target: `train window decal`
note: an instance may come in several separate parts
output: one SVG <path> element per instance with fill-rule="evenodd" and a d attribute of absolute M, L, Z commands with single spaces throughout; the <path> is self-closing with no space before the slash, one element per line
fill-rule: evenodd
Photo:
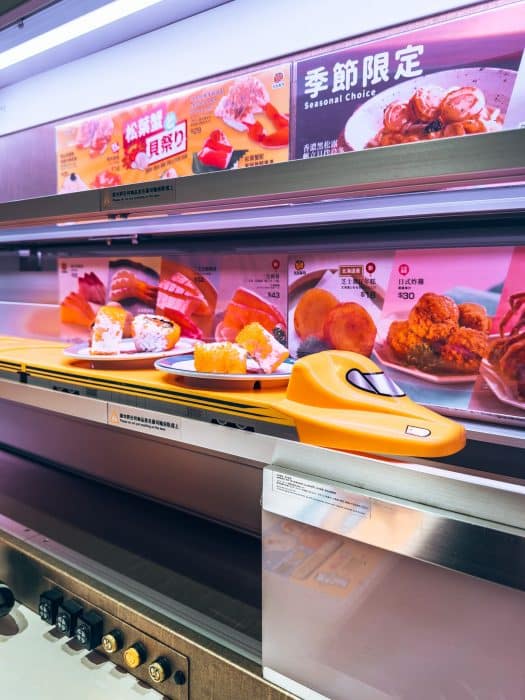
<path fill-rule="evenodd" d="M 358 389 L 382 396 L 393 397 L 401 397 L 406 396 L 405 392 L 394 382 L 386 375 L 382 372 L 370 373 L 364 373 L 355 368 L 348 371 L 346 375 L 346 379 L 350 384 Z"/>

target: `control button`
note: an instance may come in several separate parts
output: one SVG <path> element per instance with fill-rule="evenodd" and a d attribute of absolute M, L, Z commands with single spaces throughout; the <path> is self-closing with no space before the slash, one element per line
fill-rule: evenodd
<path fill-rule="evenodd" d="M 102 637 L 103 619 L 101 615 L 94 611 L 90 611 L 85 613 L 78 619 L 75 631 L 75 637 L 82 646 L 88 650 L 91 650 L 98 646 L 101 642 Z"/>
<path fill-rule="evenodd" d="M 105 652 L 109 654 L 113 654 L 122 648 L 123 644 L 123 635 L 121 631 L 117 629 L 113 629 L 102 637 L 102 646 Z"/>
<path fill-rule="evenodd" d="M 158 658 L 148 666 L 148 673 L 150 678 L 152 682 L 156 683 L 160 683 L 162 682 L 171 675 L 171 667 L 168 659 L 162 656 Z"/>
<path fill-rule="evenodd" d="M 3 584 L 0 584 L 0 618 L 4 617 L 10 613 L 15 603 L 15 599 L 13 594 L 10 588 Z"/>
<path fill-rule="evenodd" d="M 57 628 L 64 634 L 69 637 L 73 637 L 74 635 L 78 619 L 81 614 L 83 609 L 81 605 L 72 600 L 66 600 L 59 606 L 57 615 L 56 624 Z"/>
<path fill-rule="evenodd" d="M 38 611 L 39 611 L 39 615 L 42 620 L 50 625 L 56 624 L 57 616 L 59 607 L 63 600 L 63 595 L 60 590 L 54 588 L 44 592 L 40 595 Z"/>
<path fill-rule="evenodd" d="M 174 681 L 176 685 L 184 685 L 186 682 L 186 676 L 184 672 L 180 670 L 179 670 L 175 672 L 174 677 Z"/>
<path fill-rule="evenodd" d="M 137 642 L 130 647 L 124 651 L 124 662 L 129 668 L 134 669 L 138 667 L 145 661 L 147 654 L 146 650 L 143 644 L 139 642 Z"/>

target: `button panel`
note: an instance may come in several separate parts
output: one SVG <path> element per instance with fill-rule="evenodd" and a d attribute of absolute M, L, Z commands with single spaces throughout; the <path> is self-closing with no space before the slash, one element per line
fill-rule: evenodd
<path fill-rule="evenodd" d="M 74 637 L 83 648 L 89 651 L 95 649 L 117 665 L 124 667 L 139 680 L 148 684 L 168 700 L 189 700 L 189 661 L 188 657 L 102 609 L 95 607 L 94 602 L 85 600 L 65 590 L 50 586 L 49 590 L 43 592 L 39 597 L 38 611 L 43 621 L 50 625 L 56 624 L 57 629 L 69 637 Z"/>

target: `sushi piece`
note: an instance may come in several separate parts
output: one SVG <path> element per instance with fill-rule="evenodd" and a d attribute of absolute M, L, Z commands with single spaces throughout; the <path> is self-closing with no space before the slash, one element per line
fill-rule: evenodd
<path fill-rule="evenodd" d="M 248 352 L 240 346 L 229 342 L 215 342 L 213 343 L 196 343 L 194 350 L 194 363 L 196 371 L 212 373 L 237 374 L 243 374 L 247 373 L 247 360 Z"/>
<path fill-rule="evenodd" d="M 163 352 L 172 349 L 179 339 L 181 332 L 180 326 L 169 319 L 157 315 L 139 314 L 132 320 L 133 336 L 136 349 L 140 352 Z"/>
<path fill-rule="evenodd" d="M 95 304 L 104 305 L 106 298 L 106 287 L 96 274 L 92 272 L 88 272 L 78 278 L 78 288 L 79 292 L 87 301 L 95 303 Z"/>
<path fill-rule="evenodd" d="M 64 323 L 69 323 L 89 328 L 93 324 L 95 317 L 95 313 L 87 300 L 80 294 L 76 292 L 72 292 L 63 299 L 60 305 L 60 320 Z"/>
<path fill-rule="evenodd" d="M 202 148 L 197 155 L 198 159 L 205 165 L 219 169 L 224 169 L 228 168 L 232 157 L 233 149 L 226 136 L 222 131 L 217 129 L 211 132 L 210 136 L 206 140 Z"/>
<path fill-rule="evenodd" d="M 98 311 L 93 325 L 91 339 L 91 346 L 90 353 L 96 355 L 115 355 L 119 353 L 120 345 L 128 317 L 128 312 L 120 306 L 103 306 Z"/>
<path fill-rule="evenodd" d="M 261 324 L 254 322 L 244 327 L 239 333 L 236 338 L 236 343 L 247 350 L 251 357 L 253 357 L 262 369 L 264 373 L 269 374 L 275 371 L 289 355 L 288 350 L 276 340 L 274 336 L 264 328 Z"/>

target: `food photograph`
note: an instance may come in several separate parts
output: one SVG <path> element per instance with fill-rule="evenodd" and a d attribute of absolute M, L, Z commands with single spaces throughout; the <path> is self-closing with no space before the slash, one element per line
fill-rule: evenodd
<path fill-rule="evenodd" d="M 296 90 L 297 120 L 293 157 L 301 159 L 400 144 L 493 132 L 520 126 L 520 93 L 513 92 L 521 62 L 523 50 L 522 40 L 516 29 L 516 11 L 511 7 L 503 8 L 491 19 L 489 31 L 486 18 L 478 15 L 458 19 L 455 23 L 441 23 L 351 46 L 320 57 L 308 57 L 298 62 Z"/>
<path fill-rule="evenodd" d="M 489 341 L 489 351 L 481 363 L 480 376 L 474 388 L 470 405 L 473 410 L 485 411 L 523 419 L 525 415 L 525 287 L 523 279 L 523 272 L 525 264 L 525 248 L 519 247 L 514 249 L 506 281 L 503 290 L 499 307 L 495 316 Z"/>
<path fill-rule="evenodd" d="M 282 64 L 226 80 L 199 85 L 152 100 L 136 102 L 119 110 L 93 115 L 86 119 L 61 124 L 56 127 L 57 177 L 57 192 L 61 194 L 209 173 L 281 162 L 289 159 L 290 120 L 290 64 Z"/>
<path fill-rule="evenodd" d="M 59 269 L 60 303 L 60 316 L 63 339 L 77 341 L 63 351 L 65 356 L 74 360 L 83 361 L 89 360 L 92 365 L 111 367 L 141 362 L 153 364 L 154 360 L 168 355 L 188 353 L 192 348 L 192 343 L 180 336 L 192 337 L 187 335 L 185 326 L 164 315 L 155 313 L 159 291 L 161 258 L 105 259 L 62 259 Z"/>
<path fill-rule="evenodd" d="M 289 343 L 291 355 L 298 358 L 313 353 L 331 349 L 356 352 L 370 357 L 374 347 L 392 264 L 392 253 L 382 251 L 356 251 L 351 253 L 346 251 L 320 254 L 311 253 L 290 258 L 288 267 Z"/>
<path fill-rule="evenodd" d="M 432 249 L 431 255 L 425 250 L 397 251 L 393 261 L 392 271 L 374 350 L 375 356 L 396 382 L 428 406 L 444 406 L 443 410 L 468 412 L 471 395 L 485 359 L 489 356 L 494 325 L 512 254 L 512 248 Z"/>

